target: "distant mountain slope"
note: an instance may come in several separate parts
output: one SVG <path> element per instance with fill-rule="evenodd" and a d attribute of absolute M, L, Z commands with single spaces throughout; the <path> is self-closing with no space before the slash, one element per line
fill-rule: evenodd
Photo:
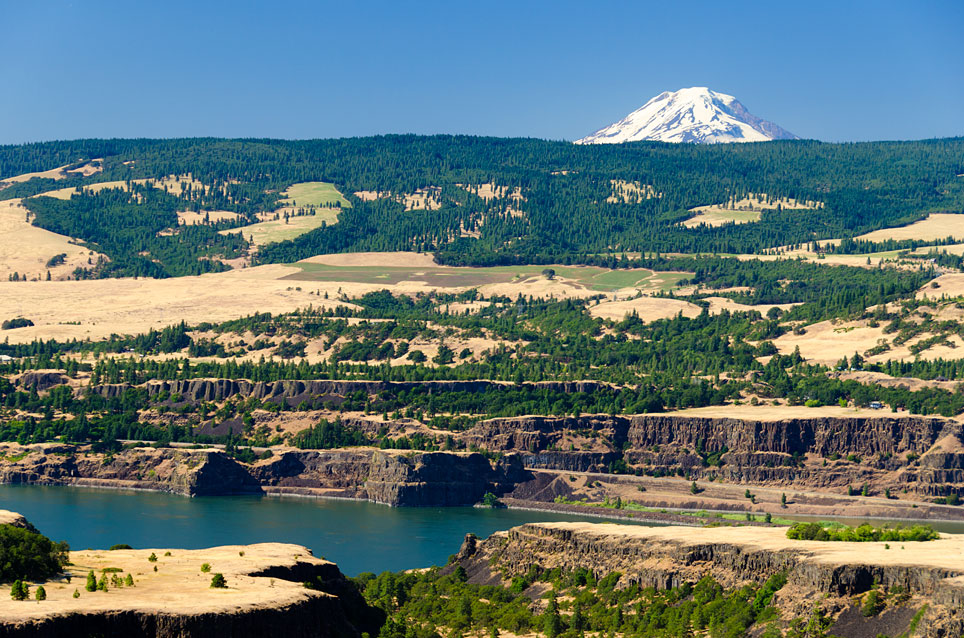
<path fill-rule="evenodd" d="M 617 143 L 648 140 L 668 142 L 699 143 L 705 144 L 716 143 L 765 141 L 780 139 L 799 139 L 798 137 L 775 124 L 752 115 L 737 99 L 732 96 L 712 91 L 705 87 L 692 87 L 673 92 L 665 92 L 649 100 L 646 104 L 623 119 L 575 142 L 579 144 Z"/>

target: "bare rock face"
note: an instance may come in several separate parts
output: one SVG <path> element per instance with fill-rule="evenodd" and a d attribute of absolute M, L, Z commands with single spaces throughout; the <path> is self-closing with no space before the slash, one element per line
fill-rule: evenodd
<path fill-rule="evenodd" d="M 479 454 L 458 454 L 439 452 L 412 454 L 376 452 L 372 458 L 371 469 L 366 486 L 370 500 L 395 506 L 444 506 L 469 505 L 479 501 L 492 482 L 494 471 L 486 458 Z"/>
<path fill-rule="evenodd" d="M 516 451 L 523 456 L 527 468 L 565 471 L 606 472 L 617 462 L 655 476 L 686 474 L 696 479 L 713 478 L 735 483 L 796 485 L 817 488 L 839 488 L 866 482 L 896 490 L 907 489 L 922 496 L 943 496 L 954 492 L 964 496 L 964 436 L 959 422 L 943 418 L 875 415 L 848 417 L 765 420 L 651 414 L 630 416 L 588 415 L 577 417 L 528 416 L 485 420 L 463 436 L 465 441 L 479 449 L 502 452 Z"/>
<path fill-rule="evenodd" d="M 472 380 L 392 382 L 357 380 L 282 380 L 271 382 L 254 382 L 243 379 L 187 379 L 150 381 L 143 386 L 152 397 L 166 393 L 168 397 L 175 395 L 190 402 L 207 401 L 221 401 L 234 397 L 252 397 L 262 400 L 286 401 L 293 406 L 305 401 L 311 402 L 342 398 L 358 391 L 371 395 L 384 391 L 394 392 L 417 389 L 427 392 L 451 391 L 482 392 L 494 388 L 503 388 L 510 385 L 504 382 L 485 380 Z M 590 392 L 607 385 L 600 382 L 588 381 L 554 382 L 528 383 L 524 385 L 543 387 L 562 392 Z M 105 384 L 90 388 L 90 392 L 109 398 L 119 397 L 131 386 L 127 384 Z"/>
<path fill-rule="evenodd" d="M 0 449 L 7 453 L 0 465 L 0 482 L 9 483 L 87 485 L 91 486 L 150 489 L 192 496 L 259 493 L 261 488 L 251 475 L 239 464 L 218 450 L 195 450 L 138 448 L 113 455 L 105 455 L 81 452 L 72 446 L 57 444 L 40 444 L 22 447 L 15 444 L 1 444 Z"/>
<path fill-rule="evenodd" d="M 493 464 L 478 453 L 381 451 L 370 447 L 336 450 L 289 450 L 251 468 L 251 473 L 267 492 L 317 494 L 365 499 L 393 506 L 432 507 L 475 504 L 489 491 L 500 494 L 510 490 L 518 483 L 529 478 L 518 455 L 506 455 Z"/>
<path fill-rule="evenodd" d="M 504 493 L 529 477 L 518 455 L 506 455 L 494 464 L 478 453 L 380 451 L 373 448 L 355 448 L 335 450 L 285 450 L 251 466 L 236 461 L 219 450 L 194 450 L 175 448 L 136 448 L 111 455 L 98 454 L 61 444 L 39 444 L 27 446 L 0 443 L 0 483 L 52 484 L 148 489 L 192 496 L 246 494 L 268 492 L 365 499 L 393 506 L 432 507 L 475 504 L 489 491 Z"/>
<path fill-rule="evenodd" d="M 374 451 L 370 448 L 336 450 L 287 450 L 251 467 L 250 472 L 266 491 L 309 495 L 320 494 L 320 490 L 324 490 L 324 495 L 365 499 L 369 497 L 365 487 L 371 468 L 371 461 Z"/>
<path fill-rule="evenodd" d="M 0 509 L 0 525 L 8 525 L 25 529 L 33 532 L 37 532 L 37 529 L 21 514 L 7 510 Z"/>
<path fill-rule="evenodd" d="M 38 370 L 22 373 L 15 381 L 16 385 L 25 391 L 34 390 L 38 392 L 42 392 L 48 390 L 53 387 L 67 383 L 68 377 L 60 370 Z"/>

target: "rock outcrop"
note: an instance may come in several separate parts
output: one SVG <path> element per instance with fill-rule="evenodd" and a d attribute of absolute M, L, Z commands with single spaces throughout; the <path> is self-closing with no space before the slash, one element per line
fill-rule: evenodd
<path fill-rule="evenodd" d="M 516 451 L 522 454 L 527 468 L 567 471 L 606 472 L 617 464 L 654 476 L 686 475 L 696 479 L 712 478 L 737 483 L 774 484 L 829 488 L 865 483 L 879 483 L 882 488 L 915 492 L 922 496 L 964 495 L 964 433 L 960 422 L 944 418 L 876 415 L 845 417 L 794 418 L 767 420 L 653 414 L 629 416 L 589 415 L 578 417 L 534 416 L 485 420 L 462 437 L 473 447 L 496 452 Z"/>
<path fill-rule="evenodd" d="M 250 465 L 239 462 L 219 450 L 172 448 L 135 448 L 107 455 L 63 444 L 39 444 L 27 446 L 0 443 L 0 483 L 54 484 L 147 489 L 194 496 L 263 493 L 285 493 L 365 499 L 393 506 L 432 507 L 475 504 L 490 490 L 500 494 L 529 477 L 517 455 L 507 455 L 493 464 L 479 453 L 386 451 L 369 448 L 354 448 L 334 450 L 281 450 L 269 459 Z"/>
<path fill-rule="evenodd" d="M 137 448 L 114 454 L 97 454 L 68 445 L 56 444 L 39 444 L 19 447 L 15 444 L 0 444 L 3 456 L 0 460 L 0 482 L 8 483 L 82 485 L 104 487 L 148 489 L 192 496 L 260 493 L 261 488 L 251 475 L 241 465 L 218 450 L 205 449 L 201 450 Z"/>
<path fill-rule="evenodd" d="M 835 615 L 853 606 L 854 600 L 874 587 L 905 592 L 910 598 L 903 604 L 916 610 L 929 604 L 927 615 L 916 636 L 958 636 L 964 628 L 964 620 L 956 613 L 964 600 L 964 535 L 947 535 L 936 541 L 902 544 L 903 549 L 885 547 L 884 543 L 835 543 L 788 540 L 784 528 L 737 527 L 706 529 L 678 527 L 650 528 L 608 524 L 568 523 L 543 523 L 523 525 L 482 540 L 469 536 L 455 560 L 465 568 L 472 583 L 497 583 L 528 572 L 531 568 L 572 570 L 581 566 L 590 569 L 599 577 L 619 571 L 622 585 L 631 583 L 663 589 L 693 583 L 708 574 L 725 587 L 738 587 L 748 583 L 760 584 L 775 573 L 786 572 L 789 585 L 778 593 L 774 603 L 792 616 L 807 616 L 816 600 Z M 907 627 L 893 627 L 892 636 L 905 631 Z"/>
<path fill-rule="evenodd" d="M 21 514 L 7 510 L 0 509 L 0 525 L 8 525 L 25 529 L 33 532 L 37 532 L 37 529 Z"/>
<path fill-rule="evenodd" d="M 338 400 L 360 391 L 372 396 L 385 391 L 393 393 L 416 390 L 427 393 L 462 391 L 472 393 L 483 392 L 495 388 L 514 387 L 512 383 L 488 380 L 410 381 L 322 380 L 284 380 L 269 382 L 254 382 L 244 379 L 185 379 L 181 380 L 160 380 L 150 381 L 142 386 L 152 398 L 161 395 L 169 397 L 176 396 L 179 401 L 221 401 L 231 398 L 256 398 L 260 400 L 287 401 L 291 405 L 297 405 L 303 401 L 322 403 L 327 400 Z M 601 382 L 591 381 L 553 382 L 523 383 L 523 385 L 550 389 L 555 391 L 568 393 L 591 392 L 610 385 Z M 91 387 L 88 391 L 106 398 L 117 398 L 132 386 L 128 384 L 104 384 Z"/>

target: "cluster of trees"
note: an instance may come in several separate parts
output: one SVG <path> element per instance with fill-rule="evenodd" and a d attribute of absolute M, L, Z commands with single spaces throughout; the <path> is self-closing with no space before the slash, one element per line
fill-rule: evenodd
<path fill-rule="evenodd" d="M 159 278 L 217 272 L 229 269 L 219 258 L 229 259 L 243 255 L 249 244 L 239 233 L 222 235 L 217 232 L 219 227 L 208 225 L 178 226 L 177 212 L 185 207 L 181 199 L 154 187 L 128 182 L 126 189 L 114 188 L 92 192 L 84 190 L 67 199 L 36 197 L 24 200 L 24 204 L 35 217 L 34 224 L 53 232 L 82 239 L 93 249 L 103 253 L 109 258 L 76 270 L 73 276 L 80 278 L 134 276 Z M 173 232 L 163 232 L 168 229 L 177 229 Z"/>
<path fill-rule="evenodd" d="M 940 534 L 928 525 L 916 525 L 909 527 L 874 527 L 868 523 L 853 527 L 839 525 L 829 526 L 817 522 L 810 523 L 801 522 L 791 526 L 787 531 L 787 538 L 797 540 L 860 542 L 915 542 L 935 540 Z"/>
<path fill-rule="evenodd" d="M 776 573 L 762 584 L 727 589 L 709 577 L 663 591 L 633 584 L 617 587 L 621 575 L 615 572 L 598 579 L 586 567 L 568 571 L 533 568 L 527 573 L 514 576 L 510 586 L 467 584 L 465 570 L 460 566 L 418 572 L 362 574 L 354 579 L 369 604 L 385 612 L 386 619 L 378 638 L 437 638 L 458 633 L 487 634 L 496 638 L 502 630 L 517 635 L 533 633 L 551 638 L 576 638 L 585 634 L 682 638 L 695 635 L 726 636 L 762 635 L 768 637 L 821 638 L 832 623 L 818 607 L 806 618 L 783 619 L 771 604 L 774 596 L 786 583 L 786 573 Z M 534 601 L 526 594 L 535 582 L 548 591 Z"/>
<path fill-rule="evenodd" d="M 292 438 L 291 445 L 303 449 L 329 449 L 345 447 L 368 445 L 372 442 L 358 430 L 347 428 L 338 419 L 333 422 L 323 419 L 320 423 L 299 432 Z"/>

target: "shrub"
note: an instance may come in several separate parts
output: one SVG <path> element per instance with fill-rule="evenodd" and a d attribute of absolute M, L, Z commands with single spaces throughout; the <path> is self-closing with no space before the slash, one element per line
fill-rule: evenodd
<path fill-rule="evenodd" d="M 134 581 L 132 576 L 129 572 L 125 577 L 124 584 L 129 587 L 134 586 Z"/>
<path fill-rule="evenodd" d="M 35 597 L 37 601 L 41 601 L 46 600 L 46 595 L 45 588 L 41 585 L 37 587 L 35 593 Z"/>
<path fill-rule="evenodd" d="M 877 590 L 871 590 L 866 597 L 861 608 L 862 616 L 869 617 L 877 615 L 881 609 L 882 605 Z"/>
<path fill-rule="evenodd" d="M 496 495 L 491 492 L 486 492 L 481 501 L 482 505 L 486 507 L 493 508 L 502 508 L 506 506 L 500 501 Z"/>
<path fill-rule="evenodd" d="M 200 568 L 201 573 L 206 573 L 210 572 L 211 568 L 210 564 L 208 563 L 203 563 Z"/>
<path fill-rule="evenodd" d="M 158 558 L 156 554 L 157 553 L 152 552 L 148 558 L 149 562 L 157 562 Z"/>
<path fill-rule="evenodd" d="M 133 549 L 130 545 L 126 544 L 115 544 L 115 545 L 110 546 L 109 551 L 120 550 L 128 550 Z"/>
<path fill-rule="evenodd" d="M 96 577 L 92 569 L 87 576 L 85 589 L 89 592 L 94 592 L 97 588 L 97 584 Z"/>
<path fill-rule="evenodd" d="M 227 588 L 227 584 L 223 574 L 219 573 L 215 573 L 212 577 L 210 588 Z"/>
<path fill-rule="evenodd" d="M 5 320 L 0 325 L 0 329 L 5 330 L 34 326 L 34 324 L 30 319 L 22 318 L 17 318 Z"/>

